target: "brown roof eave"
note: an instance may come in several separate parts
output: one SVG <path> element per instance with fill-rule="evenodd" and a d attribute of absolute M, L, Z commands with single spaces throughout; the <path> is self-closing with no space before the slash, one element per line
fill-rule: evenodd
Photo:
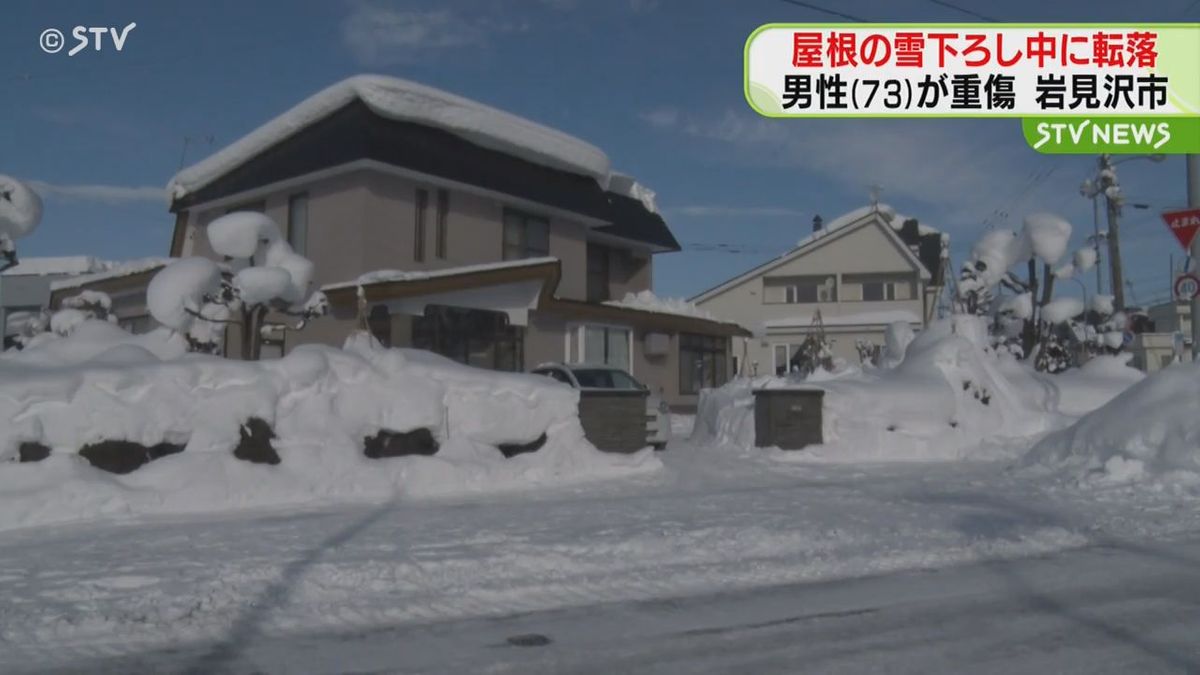
<path fill-rule="evenodd" d="M 539 306 L 539 310 L 563 315 L 573 319 L 588 319 L 604 321 L 627 323 L 639 328 L 655 329 L 675 333 L 682 332 L 733 337 L 752 337 L 752 332 L 737 324 L 684 315 L 635 309 L 605 304 L 555 298 L 551 298 L 546 302 Z"/>

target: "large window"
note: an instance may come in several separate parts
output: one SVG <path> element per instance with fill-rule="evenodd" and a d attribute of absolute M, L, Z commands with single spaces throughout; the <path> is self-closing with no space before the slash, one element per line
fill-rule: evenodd
<path fill-rule="evenodd" d="M 412 325 L 413 347 L 435 352 L 459 362 L 478 367 L 506 371 L 523 371 L 523 329 L 509 325 L 507 315 L 501 312 L 432 305 L 426 308 L 424 316 L 414 317 Z"/>
<path fill-rule="evenodd" d="M 429 194 L 427 190 L 421 189 L 417 189 L 415 197 L 413 259 L 417 262 L 422 262 L 425 258 L 426 224 L 426 214 L 428 206 Z"/>
<path fill-rule="evenodd" d="M 438 189 L 437 194 L 436 231 L 435 236 L 435 257 L 439 259 L 445 259 L 447 256 L 448 242 L 448 223 L 449 203 L 450 199 L 448 190 L 444 189 Z"/>
<path fill-rule="evenodd" d="M 549 256 L 549 222 L 544 218 L 513 210 L 506 209 L 503 218 L 503 260 L 512 260 Z"/>
<path fill-rule="evenodd" d="M 308 193 L 299 193 L 289 196 L 287 220 L 287 241 L 298 255 L 307 255 L 308 212 Z"/>
<path fill-rule="evenodd" d="M 763 302 L 769 304 L 789 304 L 837 302 L 836 278 L 832 276 L 805 276 L 803 277 L 790 277 L 764 278 L 764 285 Z"/>
<path fill-rule="evenodd" d="M 844 301 L 885 301 L 908 300 L 913 298 L 912 281 L 908 277 L 901 275 L 845 275 L 843 279 L 845 294 Z"/>
<path fill-rule="evenodd" d="M 722 386 L 728 379 L 727 338 L 722 337 L 691 334 L 679 335 L 679 369 L 680 379 L 679 390 L 682 395 L 697 394 L 701 389 Z"/>
<path fill-rule="evenodd" d="M 581 357 L 573 360 L 585 363 L 599 365 L 608 365 L 629 371 L 631 366 L 630 349 L 631 332 L 629 328 L 595 325 L 586 325 L 579 329 L 582 342 L 580 353 Z"/>
<path fill-rule="evenodd" d="M 587 301 L 592 302 L 603 302 L 611 299 L 610 281 L 611 257 L 611 251 L 607 247 L 588 243 L 587 248 Z"/>

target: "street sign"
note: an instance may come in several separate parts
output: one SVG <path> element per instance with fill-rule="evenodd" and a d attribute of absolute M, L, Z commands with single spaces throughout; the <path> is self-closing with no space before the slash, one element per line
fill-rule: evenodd
<path fill-rule="evenodd" d="M 1190 246 L 1200 227 L 1200 208 L 1186 209 L 1162 212 L 1162 217 L 1164 221 L 1186 251 L 1190 251 Z"/>
<path fill-rule="evenodd" d="M 1177 277 L 1174 284 L 1174 289 L 1175 297 L 1180 300 L 1189 300 L 1200 295 L 1200 277 L 1190 273 L 1184 273 Z"/>

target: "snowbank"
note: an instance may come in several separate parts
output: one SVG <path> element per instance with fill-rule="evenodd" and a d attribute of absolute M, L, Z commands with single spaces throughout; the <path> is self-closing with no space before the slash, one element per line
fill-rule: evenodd
<path fill-rule="evenodd" d="M 676 298 L 660 298 L 651 291 L 647 290 L 635 293 L 627 293 L 621 300 L 604 302 L 604 304 L 629 309 L 694 317 L 709 320 L 717 320 L 711 313 L 684 299 Z"/>
<path fill-rule="evenodd" d="M 225 511 L 243 508 L 455 495 L 500 491 L 642 473 L 661 466 L 651 451 L 626 456 L 600 453 L 585 439 L 577 415 L 577 391 L 538 376 L 477 370 L 417 350 L 388 350 L 354 339 L 342 350 L 316 346 L 300 347 L 283 359 L 250 363 L 184 353 L 178 337 L 163 331 L 133 337 L 102 321 L 88 321 L 66 337 L 0 359 L 0 459 L 14 459 L 22 442 L 38 442 L 53 449 L 48 459 L 34 463 L 0 462 L 0 529 L 109 516 Z M 83 446 L 103 440 L 127 440 L 149 446 L 164 442 L 185 445 L 184 452 L 157 459 L 124 476 L 97 470 L 77 454 Z M 441 447 L 436 455 L 370 459 L 363 454 L 364 439 L 382 430 L 406 432 L 428 428 Z M 283 463 L 273 466 L 247 463 L 232 456 L 243 424 L 252 416 L 269 422 L 278 437 L 273 443 Z M 539 450 L 505 460 L 496 445 L 537 441 L 544 433 L 547 439 Z"/>
<path fill-rule="evenodd" d="M 935 322 L 910 341 L 896 367 L 844 373 L 837 377 L 812 378 L 802 383 L 786 378 L 741 379 L 701 395 L 693 440 L 702 444 L 750 447 L 754 445 L 753 389 L 772 387 L 818 386 L 826 391 L 823 420 L 824 445 L 782 455 L 789 458 L 840 461 L 913 461 L 963 459 L 999 459 L 1015 457 L 1032 437 L 1067 425 L 1073 418 L 1101 406 L 1142 377 L 1117 357 L 1099 357 L 1081 369 L 1056 376 L 1035 373 L 1028 365 L 987 349 L 986 325 L 977 317 L 958 316 Z"/>
<path fill-rule="evenodd" d="M 1197 403 L 1200 399 L 1200 364 L 1176 364 L 1143 379 L 1101 407 L 1082 417 L 1073 426 L 1047 436 L 1027 455 L 1024 465 L 1051 469 L 1083 482 L 1108 483 L 1158 481 L 1200 486 L 1200 417 L 1197 413 Z"/>
<path fill-rule="evenodd" d="M 540 165 L 592 177 L 603 187 L 609 186 L 610 160 L 599 148 L 562 132 L 453 94 L 402 79 L 376 75 L 360 75 L 339 82 L 310 97 L 221 151 L 177 174 L 167 187 L 173 199 L 179 199 L 200 188 L 269 147 L 282 141 L 357 99 L 383 117 L 435 127 L 454 134 L 478 145 L 510 154 Z"/>

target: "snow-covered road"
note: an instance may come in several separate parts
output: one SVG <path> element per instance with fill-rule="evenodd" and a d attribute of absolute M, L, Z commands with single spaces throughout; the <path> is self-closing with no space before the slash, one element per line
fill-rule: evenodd
<path fill-rule="evenodd" d="M 851 673 L 882 672 L 915 673 L 1188 673 L 1200 669 L 1200 541 L 1137 545 L 1114 542 L 1047 556 L 815 584 L 799 584 L 665 600 L 615 603 L 494 618 L 465 620 L 367 631 L 237 641 L 177 651 L 96 660 L 78 665 L 90 672 L 342 672 L 551 673 Z"/>
<path fill-rule="evenodd" d="M 712 653 L 752 657 L 762 630 L 726 631 L 679 639 L 674 633 L 869 608 L 895 601 L 900 609 L 825 622 L 787 621 L 797 640 L 838 655 L 824 626 L 846 625 L 847 646 L 870 637 L 872 621 L 893 622 L 895 630 L 950 621 L 955 631 L 1006 624 L 986 615 L 1054 614 L 1070 595 L 1040 600 L 1041 572 L 991 565 L 896 578 L 897 573 L 1119 544 L 1120 548 L 1091 548 L 1085 560 L 1103 562 L 1105 551 L 1142 558 L 1110 591 L 1124 593 L 1108 604 L 1100 563 L 1092 577 L 1095 602 L 1119 608 L 1124 597 L 1150 616 L 1196 596 L 1167 590 L 1200 587 L 1161 559 L 1128 551 L 1151 550 L 1170 538 L 1200 537 L 1200 513 L 1193 499 L 1118 489 L 1080 491 L 1008 473 L 996 463 L 825 466 L 779 461 L 763 451 L 743 454 L 677 444 L 664 454 L 665 472 L 621 482 L 457 502 L 406 502 L 305 513 L 248 513 L 232 517 L 82 525 L 0 533 L 0 672 L 57 669 L 252 670 L 335 671 L 449 665 L 430 649 L 459 645 L 443 655 L 457 672 L 474 671 L 485 662 L 542 658 L 529 651 L 484 648 L 513 632 L 546 632 L 563 667 L 601 668 L 604 654 L 642 666 Z M 624 607 L 647 616 L 628 625 L 649 628 L 662 616 L 655 640 L 606 642 L 623 623 Z M 316 642 L 329 657 L 290 660 L 313 635 L 345 641 L 345 654 Z M 847 590 L 885 582 L 877 591 L 825 596 L 831 580 L 863 577 L 898 580 L 853 582 Z M 960 595 L 927 597 L 902 594 L 910 586 L 932 592 L 943 586 Z M 417 635 L 413 648 L 391 653 L 401 635 Z M 1198 559 L 1186 545 L 1162 559 Z M 565 647 L 571 631 L 595 640 Z M 1012 588 L 1033 583 L 1023 602 Z M 782 643 L 778 658 L 801 658 Z M 1060 645 L 1073 651 L 1076 639 L 1065 633 Z M 954 613 L 980 611 L 971 624 Z M 1160 638 L 1186 653 L 1169 631 Z M 1029 634 L 1043 640 L 1045 631 L 1033 623 Z M 846 662 L 856 672 L 871 664 Z M 1065 562 L 1060 577 L 1072 578 Z"/>

